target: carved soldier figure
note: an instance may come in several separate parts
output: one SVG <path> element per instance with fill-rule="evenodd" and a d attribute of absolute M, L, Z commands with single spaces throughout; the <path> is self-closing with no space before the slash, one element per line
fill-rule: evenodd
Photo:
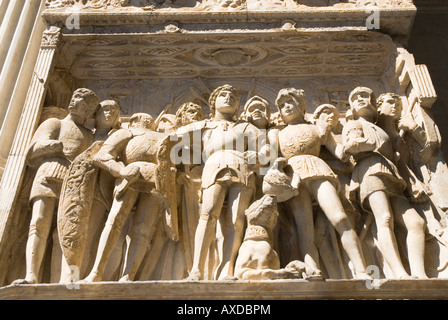
<path fill-rule="evenodd" d="M 74 91 L 68 110 L 69 114 L 62 120 L 51 118 L 42 123 L 36 131 L 27 155 L 28 165 L 38 167 L 31 191 L 30 198 L 32 213 L 26 250 L 26 279 L 16 280 L 13 284 L 33 284 L 38 282 L 38 275 L 42 262 L 52 222 L 64 179 L 66 175 L 71 162 L 80 154 L 90 146 L 93 141 L 93 132 L 84 126 L 86 120 L 92 118 L 98 107 L 99 101 L 95 93 L 88 89 L 81 88 Z"/>
<path fill-rule="evenodd" d="M 321 134 L 316 126 L 305 121 L 306 101 L 304 91 L 293 88 L 285 88 L 279 92 L 275 103 L 286 126 L 270 130 L 268 138 L 271 144 L 278 143 L 281 156 L 285 158 L 288 167 L 292 169 L 293 179 L 293 187 L 299 191 L 288 200 L 288 206 L 293 213 L 295 219 L 299 237 L 299 246 L 305 264 L 314 269 L 316 275 L 321 274 L 318 251 L 315 244 L 312 200 L 315 199 L 324 213 L 340 235 L 342 244 L 353 264 L 356 278 L 368 278 L 360 242 L 345 212 L 338 193 L 339 181 L 329 166 L 319 157 L 322 141 Z"/>
<path fill-rule="evenodd" d="M 167 179 L 166 183 L 172 182 L 171 189 L 175 190 L 174 181 L 170 180 L 173 172 L 169 164 L 161 163 L 160 152 L 166 135 L 151 130 L 154 124 L 153 118 L 149 114 L 139 113 L 133 115 L 130 120 L 130 129 L 120 129 L 108 138 L 94 159 L 98 167 L 109 171 L 116 179 L 113 203 L 105 226 L 101 235 L 96 258 L 93 268 L 90 273 L 83 281 L 88 282 L 101 281 L 106 265 L 126 221 L 135 205 L 136 209 L 130 236 L 131 242 L 126 252 L 125 265 L 121 281 L 133 280 L 147 251 L 157 223 L 161 217 L 158 213 L 161 207 L 165 205 L 173 220 L 166 223 L 168 235 L 177 240 L 176 199 L 164 199 L 165 194 L 160 194 L 160 185 L 165 183 L 157 179 Z"/>
<path fill-rule="evenodd" d="M 254 151 L 260 132 L 256 127 L 249 123 L 236 123 L 235 117 L 239 104 L 239 98 L 234 88 L 228 84 L 214 89 L 209 100 L 212 118 L 204 124 L 203 140 L 205 161 L 202 179 L 202 203 L 199 223 L 196 231 L 193 264 L 188 280 L 201 280 L 204 275 L 204 267 L 210 245 L 214 237 L 215 227 L 219 218 L 222 236 L 222 240 L 219 248 L 221 261 L 216 273 L 218 277 L 234 277 L 234 267 L 239 248 L 243 240 L 245 219 L 244 212 L 249 206 L 254 194 L 255 186 L 254 174 L 247 158 L 247 151 Z M 226 198 L 227 200 L 227 212 L 221 213 Z"/>
<path fill-rule="evenodd" d="M 179 127 L 185 126 L 198 121 L 202 121 L 203 119 L 203 114 L 202 107 L 192 102 L 187 102 L 182 104 L 179 108 L 176 113 L 175 124 L 176 128 L 181 128 Z"/>
<path fill-rule="evenodd" d="M 354 157 L 356 164 L 352 176 L 353 183 L 358 185 L 359 201 L 363 209 L 373 213 L 377 227 L 379 248 L 396 278 L 409 278 L 400 257 L 394 232 L 394 218 L 399 221 L 406 219 L 403 223 L 409 228 L 409 221 L 412 221 L 412 228 L 408 230 L 408 248 L 412 274 L 422 278 L 426 277 L 424 266 L 424 220 L 411 210 L 403 193 L 406 188 L 406 184 L 393 162 L 394 152 L 391 140 L 385 131 L 375 124 L 378 116 L 373 92 L 370 88 L 358 87 L 351 92 L 349 99 L 353 120 L 347 122 L 343 130 L 343 152 Z"/>
<path fill-rule="evenodd" d="M 265 130 L 269 128 L 270 122 L 271 112 L 269 104 L 265 99 L 259 96 L 254 96 L 248 100 L 245 105 L 242 113 L 239 118 L 241 120 L 246 121 L 251 123 L 260 129 L 265 129 Z"/>
<path fill-rule="evenodd" d="M 114 179 L 107 171 L 99 170 L 93 163 L 94 157 L 110 133 L 119 128 L 120 108 L 116 101 L 110 100 L 101 101 L 100 106 L 95 115 L 95 131 L 93 144 L 73 161 L 68 169 L 68 173 L 64 181 L 59 202 L 58 217 L 57 221 L 59 241 L 63 254 L 61 277 L 60 282 L 64 283 L 78 280 L 90 264 L 88 257 L 96 251 L 99 235 L 104 224 L 111 204 Z M 82 258 L 86 254 L 85 260 Z"/>

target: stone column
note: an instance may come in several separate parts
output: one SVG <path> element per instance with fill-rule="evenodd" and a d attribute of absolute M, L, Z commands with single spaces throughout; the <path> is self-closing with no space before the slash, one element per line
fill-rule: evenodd
<path fill-rule="evenodd" d="M 25 101 L 26 95 L 39 51 L 41 39 L 46 26 L 45 22 L 40 15 L 45 7 L 45 1 L 31 1 L 36 5 L 24 8 L 21 18 L 12 42 L 9 47 L 8 61 L 1 72 L 1 82 L 0 86 L 1 90 L 2 104 L 0 108 L 0 123 L 3 122 L 0 131 L 0 177 L 6 162 Z M 2 4 L 0 4 L 0 18 L 1 14 Z"/>
<path fill-rule="evenodd" d="M 51 27 L 44 32 L 41 45 L 22 113 L 0 185 L 0 229 L 0 283 L 2 283 L 7 269 L 7 254 L 10 244 L 9 237 L 11 236 L 9 232 L 15 214 L 20 214 L 20 212 L 15 212 L 14 206 L 20 190 L 22 181 L 26 168 L 25 158 L 27 149 L 34 133 L 37 128 L 45 97 L 49 76 L 54 64 L 54 57 L 61 37 L 60 28 L 55 27 Z"/>

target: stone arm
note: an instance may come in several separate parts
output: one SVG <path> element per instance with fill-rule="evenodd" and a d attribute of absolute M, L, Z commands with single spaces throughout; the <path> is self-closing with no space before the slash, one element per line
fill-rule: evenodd
<path fill-rule="evenodd" d="M 109 172 L 116 178 L 123 177 L 123 171 L 125 167 L 126 167 L 124 163 L 120 161 L 120 157 L 124 150 L 128 142 L 132 139 L 133 135 L 130 131 L 125 129 L 121 129 L 112 134 L 104 143 L 99 151 L 94 158 L 93 161 L 96 166 Z"/>
<path fill-rule="evenodd" d="M 325 140 L 321 141 L 325 147 L 329 150 L 332 155 L 344 162 L 346 162 L 350 159 L 348 154 L 344 152 L 344 147 L 342 143 L 338 141 L 333 132 L 330 132 L 326 135 Z"/>
<path fill-rule="evenodd" d="M 376 141 L 368 139 L 364 135 L 363 130 L 361 125 L 356 123 L 356 121 L 349 121 L 345 126 L 342 133 L 343 139 L 343 145 L 342 154 L 354 155 L 365 152 L 370 152 L 376 150 L 377 146 Z"/>
<path fill-rule="evenodd" d="M 27 153 L 26 159 L 29 166 L 34 166 L 41 160 L 46 158 L 57 157 L 65 157 L 63 151 L 63 142 L 58 140 L 61 126 L 60 120 L 56 119 L 48 119 L 39 126 L 35 133 L 32 141 Z"/>

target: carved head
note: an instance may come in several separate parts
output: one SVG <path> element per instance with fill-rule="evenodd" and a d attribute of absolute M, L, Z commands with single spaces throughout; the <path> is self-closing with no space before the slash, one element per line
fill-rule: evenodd
<path fill-rule="evenodd" d="M 175 130 L 176 126 L 176 115 L 172 114 L 164 114 L 164 115 L 160 117 L 158 122 L 156 125 L 156 131 L 161 132 L 171 132 Z"/>
<path fill-rule="evenodd" d="M 240 100 L 236 91 L 232 86 L 226 84 L 215 89 L 211 94 L 209 100 L 209 104 L 211 112 L 211 118 L 215 118 L 216 112 L 218 112 L 222 114 L 226 114 L 234 118 L 238 110 Z"/>
<path fill-rule="evenodd" d="M 151 115 L 144 113 L 136 113 L 131 116 L 130 121 L 130 125 L 129 123 L 130 128 L 142 128 L 154 130 L 155 121 Z"/>
<path fill-rule="evenodd" d="M 350 106 L 350 110 L 354 118 L 356 119 L 360 117 L 367 117 L 372 118 L 372 122 L 376 122 L 377 118 L 376 101 L 375 96 L 373 92 L 370 88 L 364 87 L 357 87 L 350 93 L 349 100 Z"/>
<path fill-rule="evenodd" d="M 334 129 L 338 125 L 338 121 L 340 114 L 339 110 L 334 106 L 330 104 L 323 104 L 319 106 L 318 106 L 314 112 L 313 115 L 313 119 L 315 123 L 320 122 L 321 122 L 329 127 L 329 128 Z"/>
<path fill-rule="evenodd" d="M 296 120 L 304 121 L 304 118 L 306 110 L 306 99 L 304 90 L 300 89 L 290 88 L 280 89 L 276 99 L 275 104 L 279 112 L 281 117 L 286 124 Z"/>
<path fill-rule="evenodd" d="M 245 212 L 248 224 L 249 225 L 255 225 L 264 227 L 269 230 L 273 230 L 277 222 L 278 215 L 277 204 L 277 198 L 272 195 L 264 195 L 263 197 L 256 201 L 251 204 L 251 205 Z"/>
<path fill-rule="evenodd" d="M 188 102 L 181 105 L 176 113 L 176 127 L 180 127 L 197 121 L 201 121 L 203 118 L 203 114 L 202 107 L 192 102 Z"/>
<path fill-rule="evenodd" d="M 392 117 L 393 119 L 398 121 L 401 115 L 402 111 L 402 104 L 400 96 L 394 93 L 384 93 L 378 97 L 377 101 L 377 105 L 379 116 Z"/>
<path fill-rule="evenodd" d="M 267 129 L 269 126 L 271 114 L 269 103 L 263 98 L 259 96 L 254 96 L 247 101 L 245 105 L 242 113 L 240 116 L 240 120 L 247 121 L 253 124 L 260 129 Z"/>
<path fill-rule="evenodd" d="M 99 106 L 99 100 L 97 96 L 94 92 L 89 89 L 81 88 L 74 91 L 73 95 L 68 108 L 69 113 L 79 118 L 81 123 L 83 123 L 88 119 L 93 118 L 93 117 Z"/>
<path fill-rule="evenodd" d="M 114 100 L 105 100 L 100 103 L 100 106 L 95 115 L 96 128 L 101 128 L 118 129 L 120 126 L 120 117 L 121 111 L 118 103 Z"/>

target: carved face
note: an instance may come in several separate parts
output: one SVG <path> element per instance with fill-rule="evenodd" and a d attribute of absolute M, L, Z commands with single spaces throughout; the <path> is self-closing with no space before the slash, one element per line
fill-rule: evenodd
<path fill-rule="evenodd" d="M 143 114 L 139 114 L 139 115 L 135 117 L 133 116 L 131 119 L 131 121 L 130 126 L 133 128 L 139 128 L 152 129 L 154 124 L 154 119 L 149 115 Z"/>
<path fill-rule="evenodd" d="M 328 108 L 326 108 L 322 110 L 319 116 L 318 121 L 323 123 L 327 125 L 328 127 L 332 129 L 336 128 L 336 127 L 338 123 L 338 115 L 337 115 L 335 110 Z"/>
<path fill-rule="evenodd" d="M 238 108 L 238 100 L 234 93 L 228 90 L 224 89 L 225 90 L 220 91 L 216 99 L 215 106 L 215 112 L 218 112 L 222 114 L 227 114 L 234 115 L 236 112 Z"/>
<path fill-rule="evenodd" d="M 287 125 L 293 121 L 303 121 L 304 119 L 304 113 L 300 106 L 299 102 L 294 99 L 295 98 L 289 97 L 285 97 L 279 102 L 278 106 L 280 113 L 281 117 Z"/>
<path fill-rule="evenodd" d="M 270 113 L 269 106 L 264 103 L 263 102 L 258 100 L 255 100 L 251 103 L 250 103 L 246 110 L 247 117 L 253 124 L 259 128 L 265 128 L 267 127 L 269 123 Z"/>
<path fill-rule="evenodd" d="M 391 117 L 396 120 L 400 118 L 402 110 L 402 105 L 401 100 L 397 99 L 393 96 L 387 95 L 381 105 L 379 110 L 381 115 Z"/>
<path fill-rule="evenodd" d="M 87 118 L 87 111 L 89 107 L 88 102 L 84 99 L 84 95 L 80 92 L 75 92 L 73 95 L 68 109 L 70 113 L 76 116 L 83 121 Z"/>
<path fill-rule="evenodd" d="M 361 91 L 354 94 L 351 100 L 351 106 L 354 113 L 358 116 L 372 115 L 374 112 L 374 108 L 371 103 L 371 95 L 367 92 L 366 92 Z"/>
<path fill-rule="evenodd" d="M 93 117 L 98 107 L 99 102 L 97 97 L 94 93 L 87 89 L 79 89 L 74 92 L 68 108 L 69 113 L 74 116 L 74 120 L 82 124 L 85 120 Z"/>
<path fill-rule="evenodd" d="M 118 120 L 120 113 L 118 109 L 111 105 L 107 104 L 106 105 L 102 105 L 98 112 L 96 114 L 96 126 L 99 128 L 113 128 L 116 124 Z"/>
<path fill-rule="evenodd" d="M 203 116 L 200 107 L 196 106 L 190 106 L 186 108 L 182 116 L 182 125 L 186 125 L 197 121 L 201 121 Z"/>

